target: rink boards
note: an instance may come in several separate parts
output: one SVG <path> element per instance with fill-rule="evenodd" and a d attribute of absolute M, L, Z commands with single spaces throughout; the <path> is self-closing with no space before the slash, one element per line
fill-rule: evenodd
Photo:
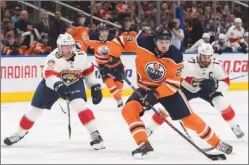
<path fill-rule="evenodd" d="M 26 101 L 30 101 L 38 84 L 42 78 L 42 70 L 44 63 L 45 57 L 41 56 L 33 56 L 29 57 L 17 56 L 12 57 L 1 57 L 1 102 L 11 102 Z M 230 79 L 244 75 L 248 75 L 248 54 L 229 53 L 229 54 L 216 55 L 216 58 L 223 61 L 225 69 L 229 74 Z M 121 58 L 125 66 L 126 71 L 129 79 L 135 86 L 136 84 L 135 56 L 133 53 L 128 55 L 123 55 Z M 232 80 L 230 86 L 229 90 L 248 90 L 248 76 L 243 77 Z M 123 94 L 124 96 L 128 96 L 133 92 L 125 82 Z M 103 94 L 106 98 L 111 96 L 109 92 L 103 84 Z M 184 60 L 185 60 L 195 55 L 196 54 L 184 54 Z M 96 68 L 95 72 L 95 76 L 102 82 L 99 73 Z M 93 55 L 88 58 L 94 63 L 95 63 Z M 87 90 L 87 96 L 90 97 L 90 92 L 91 91 Z"/>

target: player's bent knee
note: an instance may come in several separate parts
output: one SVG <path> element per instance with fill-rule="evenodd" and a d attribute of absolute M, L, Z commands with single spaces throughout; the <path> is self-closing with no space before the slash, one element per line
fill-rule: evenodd
<path fill-rule="evenodd" d="M 31 106 L 31 108 L 27 113 L 26 111 L 25 115 L 28 119 L 32 121 L 36 121 L 42 114 L 43 113 L 43 109 L 38 108 L 34 106 Z"/>
<path fill-rule="evenodd" d="M 135 117 L 139 117 L 139 114 L 142 110 L 142 106 L 139 102 L 135 100 L 132 100 L 127 103 L 125 105 L 122 110 L 122 115 L 124 119 L 128 119 L 128 120 L 133 118 Z"/>
<path fill-rule="evenodd" d="M 83 100 L 85 99 L 79 98 L 75 99 L 70 102 L 70 104 L 73 110 L 77 113 L 78 113 L 83 110 L 87 108 L 87 103 Z"/>

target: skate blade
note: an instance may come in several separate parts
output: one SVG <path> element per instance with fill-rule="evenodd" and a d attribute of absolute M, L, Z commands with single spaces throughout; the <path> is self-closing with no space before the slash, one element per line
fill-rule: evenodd
<path fill-rule="evenodd" d="M 100 144 L 96 144 L 92 145 L 93 149 L 98 150 L 105 149 L 105 145 L 104 147 L 103 143 L 98 143 Z"/>
<path fill-rule="evenodd" d="M 141 160 L 152 157 L 154 155 L 152 153 L 154 152 L 150 151 L 145 154 L 143 156 L 142 153 L 137 153 L 133 155 L 134 158 L 138 160 Z"/>

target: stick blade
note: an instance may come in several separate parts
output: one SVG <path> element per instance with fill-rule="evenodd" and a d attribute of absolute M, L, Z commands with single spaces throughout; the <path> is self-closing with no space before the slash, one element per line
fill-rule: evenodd
<path fill-rule="evenodd" d="M 215 155 L 207 154 L 206 156 L 210 159 L 214 161 L 219 160 L 226 160 L 226 156 L 223 154 L 219 154 Z"/>

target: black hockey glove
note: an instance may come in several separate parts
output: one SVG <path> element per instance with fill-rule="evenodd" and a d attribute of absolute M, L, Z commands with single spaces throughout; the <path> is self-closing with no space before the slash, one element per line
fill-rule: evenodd
<path fill-rule="evenodd" d="M 70 94 L 69 88 L 63 83 L 65 82 L 59 81 L 54 84 L 54 89 L 58 94 L 61 98 L 66 99 L 68 96 L 69 98 L 69 92 Z"/>
<path fill-rule="evenodd" d="M 121 63 L 114 69 L 116 74 L 115 75 L 116 80 L 122 81 L 120 80 L 122 80 L 126 77 L 126 73 L 124 69 L 124 65 Z"/>
<path fill-rule="evenodd" d="M 217 90 L 218 88 L 218 84 L 219 82 L 215 79 L 205 79 L 201 81 L 200 82 L 199 87 L 200 87 L 202 91 L 208 92 L 212 92 Z"/>
<path fill-rule="evenodd" d="M 102 98 L 102 93 L 100 84 L 95 84 L 97 85 L 93 85 L 91 88 L 91 92 L 92 100 L 93 104 L 99 104 L 101 102 Z"/>
<path fill-rule="evenodd" d="M 147 91 L 146 91 L 145 95 L 144 95 L 142 99 L 141 97 L 141 102 L 144 107 L 145 111 L 146 110 L 150 109 L 150 104 L 151 106 L 155 105 L 158 101 L 158 94 L 156 90 L 155 89 L 151 89 Z"/>
<path fill-rule="evenodd" d="M 110 68 L 106 67 L 108 66 L 102 66 L 104 67 L 100 67 L 99 70 L 102 77 L 104 79 L 109 76 L 107 75 L 110 74 Z"/>

